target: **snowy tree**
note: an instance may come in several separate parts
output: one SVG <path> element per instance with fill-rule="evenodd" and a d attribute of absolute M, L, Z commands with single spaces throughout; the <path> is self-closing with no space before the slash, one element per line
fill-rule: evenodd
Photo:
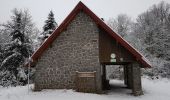
<path fill-rule="evenodd" d="M 152 62 L 154 69 L 153 67 L 152 73 L 159 73 L 159 75 L 164 76 L 168 74 L 169 73 L 170 75 L 170 73 L 168 65 L 170 65 L 169 60 L 170 62 L 170 4 L 168 4 L 162 1 L 162 2 L 157 5 L 153 5 L 150 9 L 140 15 L 139 16 L 137 19 L 136 27 L 134 31 L 136 33 L 136 37 L 140 39 L 140 40 L 143 45 L 144 50 L 145 48 L 145 52 L 149 52 L 147 55 L 147 56 L 150 60 Z"/>
<path fill-rule="evenodd" d="M 125 14 L 122 14 L 118 15 L 118 17 L 116 19 L 112 18 L 109 19 L 107 23 L 115 32 L 119 34 L 123 37 L 124 37 L 131 32 L 131 28 L 133 24 L 133 23 L 130 17 L 129 17 Z"/>
<path fill-rule="evenodd" d="M 11 42 L 6 44 L 4 50 L 3 56 L 2 57 L 4 58 L 0 66 L 1 72 L 1 73 L 0 77 L 4 77 L 0 79 L 1 85 L 5 86 L 7 86 L 2 83 L 9 82 L 10 85 L 16 85 L 11 83 L 16 82 L 18 82 L 15 84 L 23 84 L 23 80 L 27 79 L 23 77 L 23 74 L 25 74 L 25 72 L 20 70 L 20 69 L 24 69 L 23 66 L 25 62 L 26 58 L 28 58 L 32 53 L 33 52 L 32 43 L 31 39 L 29 38 L 31 35 L 34 29 L 33 25 L 31 21 L 31 17 L 27 11 L 25 11 L 14 9 L 13 12 L 14 15 L 10 18 L 13 20 L 7 22 L 6 24 L 2 24 L 2 27 L 3 25 L 5 31 L 8 32 L 11 40 Z M 21 73 L 21 72 L 23 72 L 22 76 Z M 6 76 L 6 80 L 5 78 Z"/>
<path fill-rule="evenodd" d="M 3 59 L 2 58 L 2 47 L 0 43 L 0 64 L 1 64 Z"/>
<path fill-rule="evenodd" d="M 137 25 L 136 32 L 138 36 L 138 38 L 140 38 L 145 45 L 146 43 L 146 50 L 150 52 L 152 54 L 159 58 L 162 58 L 167 60 L 169 59 L 170 61 L 170 5 L 165 3 L 166 2 L 162 2 L 157 5 L 153 5 L 148 11 L 143 13 L 138 17 L 137 21 Z"/>
<path fill-rule="evenodd" d="M 52 11 L 51 10 L 48 16 L 48 18 L 45 22 L 45 25 L 43 27 L 43 31 L 40 35 L 39 38 L 41 42 L 41 43 L 51 35 L 54 30 L 57 26 L 57 24 L 55 20 L 54 15 Z"/>
<path fill-rule="evenodd" d="M 32 23 L 32 18 L 30 14 L 29 15 L 29 10 L 26 10 L 28 9 L 21 11 L 23 10 L 17 10 L 16 8 L 11 12 L 15 13 L 13 12 L 21 12 L 21 17 L 22 15 L 21 21 L 22 25 L 20 31 L 21 29 L 21 32 L 25 34 L 26 38 L 27 36 L 29 40 L 32 44 L 35 49 L 34 43 L 35 45 L 37 40 L 38 35 L 40 32 L 33 22 Z M 6 21 L 8 22 L 4 24 L 0 24 L 1 30 L 2 31 L 0 35 L 2 35 L 2 38 L 0 40 L 4 41 L 5 43 L 9 43 L 9 41 L 11 37 L 9 37 L 9 32 L 10 34 L 12 30 L 13 32 L 14 26 L 14 22 L 16 22 L 12 19 L 15 19 L 15 16 L 11 16 L 12 21 Z"/>
<path fill-rule="evenodd" d="M 112 18 L 110 18 L 107 22 L 107 23 L 110 27 L 111 28 L 117 33 L 119 34 L 127 41 L 136 48 L 140 51 L 143 51 L 143 49 L 141 45 L 142 45 L 140 39 L 137 38 L 134 34 L 135 34 L 134 30 L 136 27 L 135 22 L 132 21 L 130 17 L 125 14 L 119 14 L 116 19 Z"/>
<path fill-rule="evenodd" d="M 9 42 L 10 40 L 10 39 L 9 35 L 7 31 L 2 29 L 1 31 L 0 29 L 0 45 L 3 45 Z"/>
<path fill-rule="evenodd" d="M 0 80 L 1 78 L 0 82 L 0 86 L 8 87 L 9 86 L 16 86 L 20 84 L 21 83 L 17 81 L 15 76 L 14 75 L 14 74 L 7 70 L 4 70 L 0 71 Z"/>

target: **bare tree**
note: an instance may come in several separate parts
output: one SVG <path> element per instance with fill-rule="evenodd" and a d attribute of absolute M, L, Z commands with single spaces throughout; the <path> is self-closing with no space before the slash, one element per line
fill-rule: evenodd
<path fill-rule="evenodd" d="M 112 18 L 109 19 L 107 23 L 108 23 L 108 24 L 114 31 L 118 33 L 123 37 L 124 37 L 131 32 L 131 28 L 133 23 L 130 17 L 129 17 L 125 14 L 122 14 L 118 15 L 116 19 Z"/>

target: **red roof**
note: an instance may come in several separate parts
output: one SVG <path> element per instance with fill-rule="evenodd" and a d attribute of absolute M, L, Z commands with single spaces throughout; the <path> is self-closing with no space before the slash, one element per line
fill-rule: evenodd
<path fill-rule="evenodd" d="M 81 10 L 82 11 L 84 12 L 93 19 L 95 23 L 101 27 L 117 41 L 123 46 L 131 53 L 136 57 L 136 60 L 143 64 L 143 65 L 146 69 L 146 67 L 151 67 L 151 66 L 138 51 L 134 48 L 119 35 L 116 33 L 108 26 L 97 16 L 87 7 L 80 1 L 77 5 L 72 11 L 61 24 L 52 34 L 40 47 L 36 52 L 35 51 L 31 58 L 34 60 L 32 61 L 36 61 L 49 46 L 59 35 L 69 24 Z"/>

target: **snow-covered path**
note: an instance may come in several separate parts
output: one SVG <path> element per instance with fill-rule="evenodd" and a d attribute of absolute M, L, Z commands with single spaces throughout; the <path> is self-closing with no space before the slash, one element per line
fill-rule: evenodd
<path fill-rule="evenodd" d="M 106 94 L 100 94 L 102 95 L 97 94 L 81 93 L 75 92 L 72 90 L 44 90 L 40 92 L 34 92 L 30 91 L 28 94 L 28 87 L 26 86 L 15 87 L 7 88 L 0 88 L 0 100 L 170 100 L 170 81 L 165 79 L 151 81 L 147 79 L 142 79 L 143 85 L 144 95 L 136 97 L 135 97 L 131 95 L 130 94 L 131 91 L 126 89 L 116 89 L 112 91 L 110 91 Z M 116 83 L 120 81 L 118 81 L 111 81 L 111 83 Z"/>

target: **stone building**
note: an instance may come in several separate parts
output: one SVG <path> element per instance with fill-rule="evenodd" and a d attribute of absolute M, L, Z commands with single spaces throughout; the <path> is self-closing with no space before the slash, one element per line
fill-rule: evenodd
<path fill-rule="evenodd" d="M 106 86 L 108 81 L 106 79 L 106 65 L 124 65 L 124 75 L 125 83 L 132 91 L 134 95 L 138 95 L 142 94 L 141 77 L 140 68 L 147 68 L 151 67 L 151 66 L 138 51 L 129 44 L 120 36 L 116 33 L 110 28 L 98 17 L 87 7 L 80 1 L 78 4 L 66 18 L 61 24 L 52 34 L 40 47 L 32 56 L 33 62 L 32 62 L 36 67 L 35 78 L 34 83 L 35 81 L 35 90 L 50 89 L 74 89 L 78 91 L 87 92 L 92 92 L 101 93 Z"/>

